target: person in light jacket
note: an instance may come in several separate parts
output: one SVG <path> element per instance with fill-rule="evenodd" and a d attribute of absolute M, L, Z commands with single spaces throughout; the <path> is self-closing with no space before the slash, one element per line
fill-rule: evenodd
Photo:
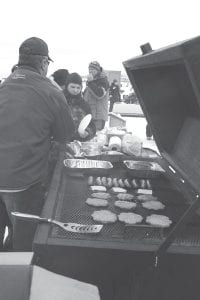
<path fill-rule="evenodd" d="M 96 126 L 96 130 L 101 130 L 105 127 L 105 123 L 108 119 L 108 110 L 109 88 L 109 83 L 106 75 L 103 69 L 97 61 L 94 61 L 89 64 L 89 74 L 87 78 L 86 88 L 84 92 L 84 99 L 87 101 L 91 108 L 92 113 L 92 117 Z"/>

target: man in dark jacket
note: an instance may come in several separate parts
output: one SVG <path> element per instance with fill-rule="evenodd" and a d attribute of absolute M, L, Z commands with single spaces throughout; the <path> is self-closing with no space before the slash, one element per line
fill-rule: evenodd
<path fill-rule="evenodd" d="M 120 90 L 116 79 L 114 79 L 109 89 L 110 103 L 109 112 L 112 112 L 113 108 L 115 102 L 120 102 Z"/>
<path fill-rule="evenodd" d="M 40 215 L 43 204 L 45 191 L 44 184 L 47 176 L 48 164 L 48 157 L 50 150 L 52 138 L 61 144 L 71 140 L 71 138 L 74 134 L 74 124 L 65 98 L 62 92 L 57 89 L 46 76 L 48 70 L 48 66 L 51 60 L 48 53 L 48 46 L 44 41 L 36 37 L 32 37 L 24 41 L 19 48 L 19 59 L 18 66 L 14 71 L 3 83 L 0 87 L 0 191 L 0 200 L 4 202 L 11 221 L 13 226 L 13 246 L 14 250 L 23 251 L 30 251 L 36 227 L 35 223 L 29 222 L 21 221 L 11 215 L 11 211 L 16 211 Z"/>

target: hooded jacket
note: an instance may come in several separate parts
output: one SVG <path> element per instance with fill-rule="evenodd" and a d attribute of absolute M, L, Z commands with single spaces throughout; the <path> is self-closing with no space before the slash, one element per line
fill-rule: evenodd
<path fill-rule="evenodd" d="M 93 119 L 98 120 L 102 120 L 107 121 L 108 117 L 108 109 L 109 89 L 109 83 L 106 74 L 102 71 L 103 72 L 99 73 L 97 77 L 96 77 L 92 80 L 87 82 L 87 86 L 84 92 L 84 98 L 90 106 L 92 113 L 92 115 Z"/>

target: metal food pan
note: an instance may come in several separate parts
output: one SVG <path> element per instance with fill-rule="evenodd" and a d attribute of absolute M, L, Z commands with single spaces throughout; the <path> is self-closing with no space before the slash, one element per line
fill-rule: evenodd
<path fill-rule="evenodd" d="M 132 176 L 142 178 L 151 178 L 159 176 L 165 172 L 160 165 L 156 162 L 144 161 L 140 161 L 127 160 L 123 161 L 124 164 L 127 169 L 127 172 Z"/>
<path fill-rule="evenodd" d="M 81 159 L 65 159 L 64 162 L 64 164 L 67 168 L 75 170 L 79 170 L 94 169 L 112 169 L 113 167 L 112 163 L 108 161 L 97 160 Z"/>

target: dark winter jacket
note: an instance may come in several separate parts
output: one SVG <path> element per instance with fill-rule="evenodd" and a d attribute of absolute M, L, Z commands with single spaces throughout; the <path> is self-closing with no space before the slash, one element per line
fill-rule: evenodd
<path fill-rule="evenodd" d="M 74 134 L 74 125 L 69 108 L 63 93 L 53 86 L 49 79 L 41 75 L 34 69 L 27 67 L 18 67 L 0 86 L 0 179 L 0 189 L 21 189 L 29 187 L 31 185 L 44 180 L 47 174 L 48 160 L 52 137 L 59 142 L 69 142 Z"/>
<path fill-rule="evenodd" d="M 75 134 L 73 138 L 81 141 L 85 141 L 89 140 L 95 136 L 96 132 L 96 128 L 94 123 L 91 119 L 91 121 L 86 130 L 89 134 L 86 138 L 81 138 L 78 134 L 77 130 L 81 121 L 87 114 L 91 114 L 91 109 L 88 103 L 83 99 L 82 94 L 75 95 L 71 95 L 68 91 L 69 90 L 65 89 L 64 92 L 66 99 L 71 111 L 72 116 L 75 126 Z"/>
<path fill-rule="evenodd" d="M 120 100 L 120 95 L 119 86 L 117 84 L 113 83 L 112 83 L 109 89 L 110 101 L 114 102 L 112 103 L 117 102 L 121 101 Z"/>

